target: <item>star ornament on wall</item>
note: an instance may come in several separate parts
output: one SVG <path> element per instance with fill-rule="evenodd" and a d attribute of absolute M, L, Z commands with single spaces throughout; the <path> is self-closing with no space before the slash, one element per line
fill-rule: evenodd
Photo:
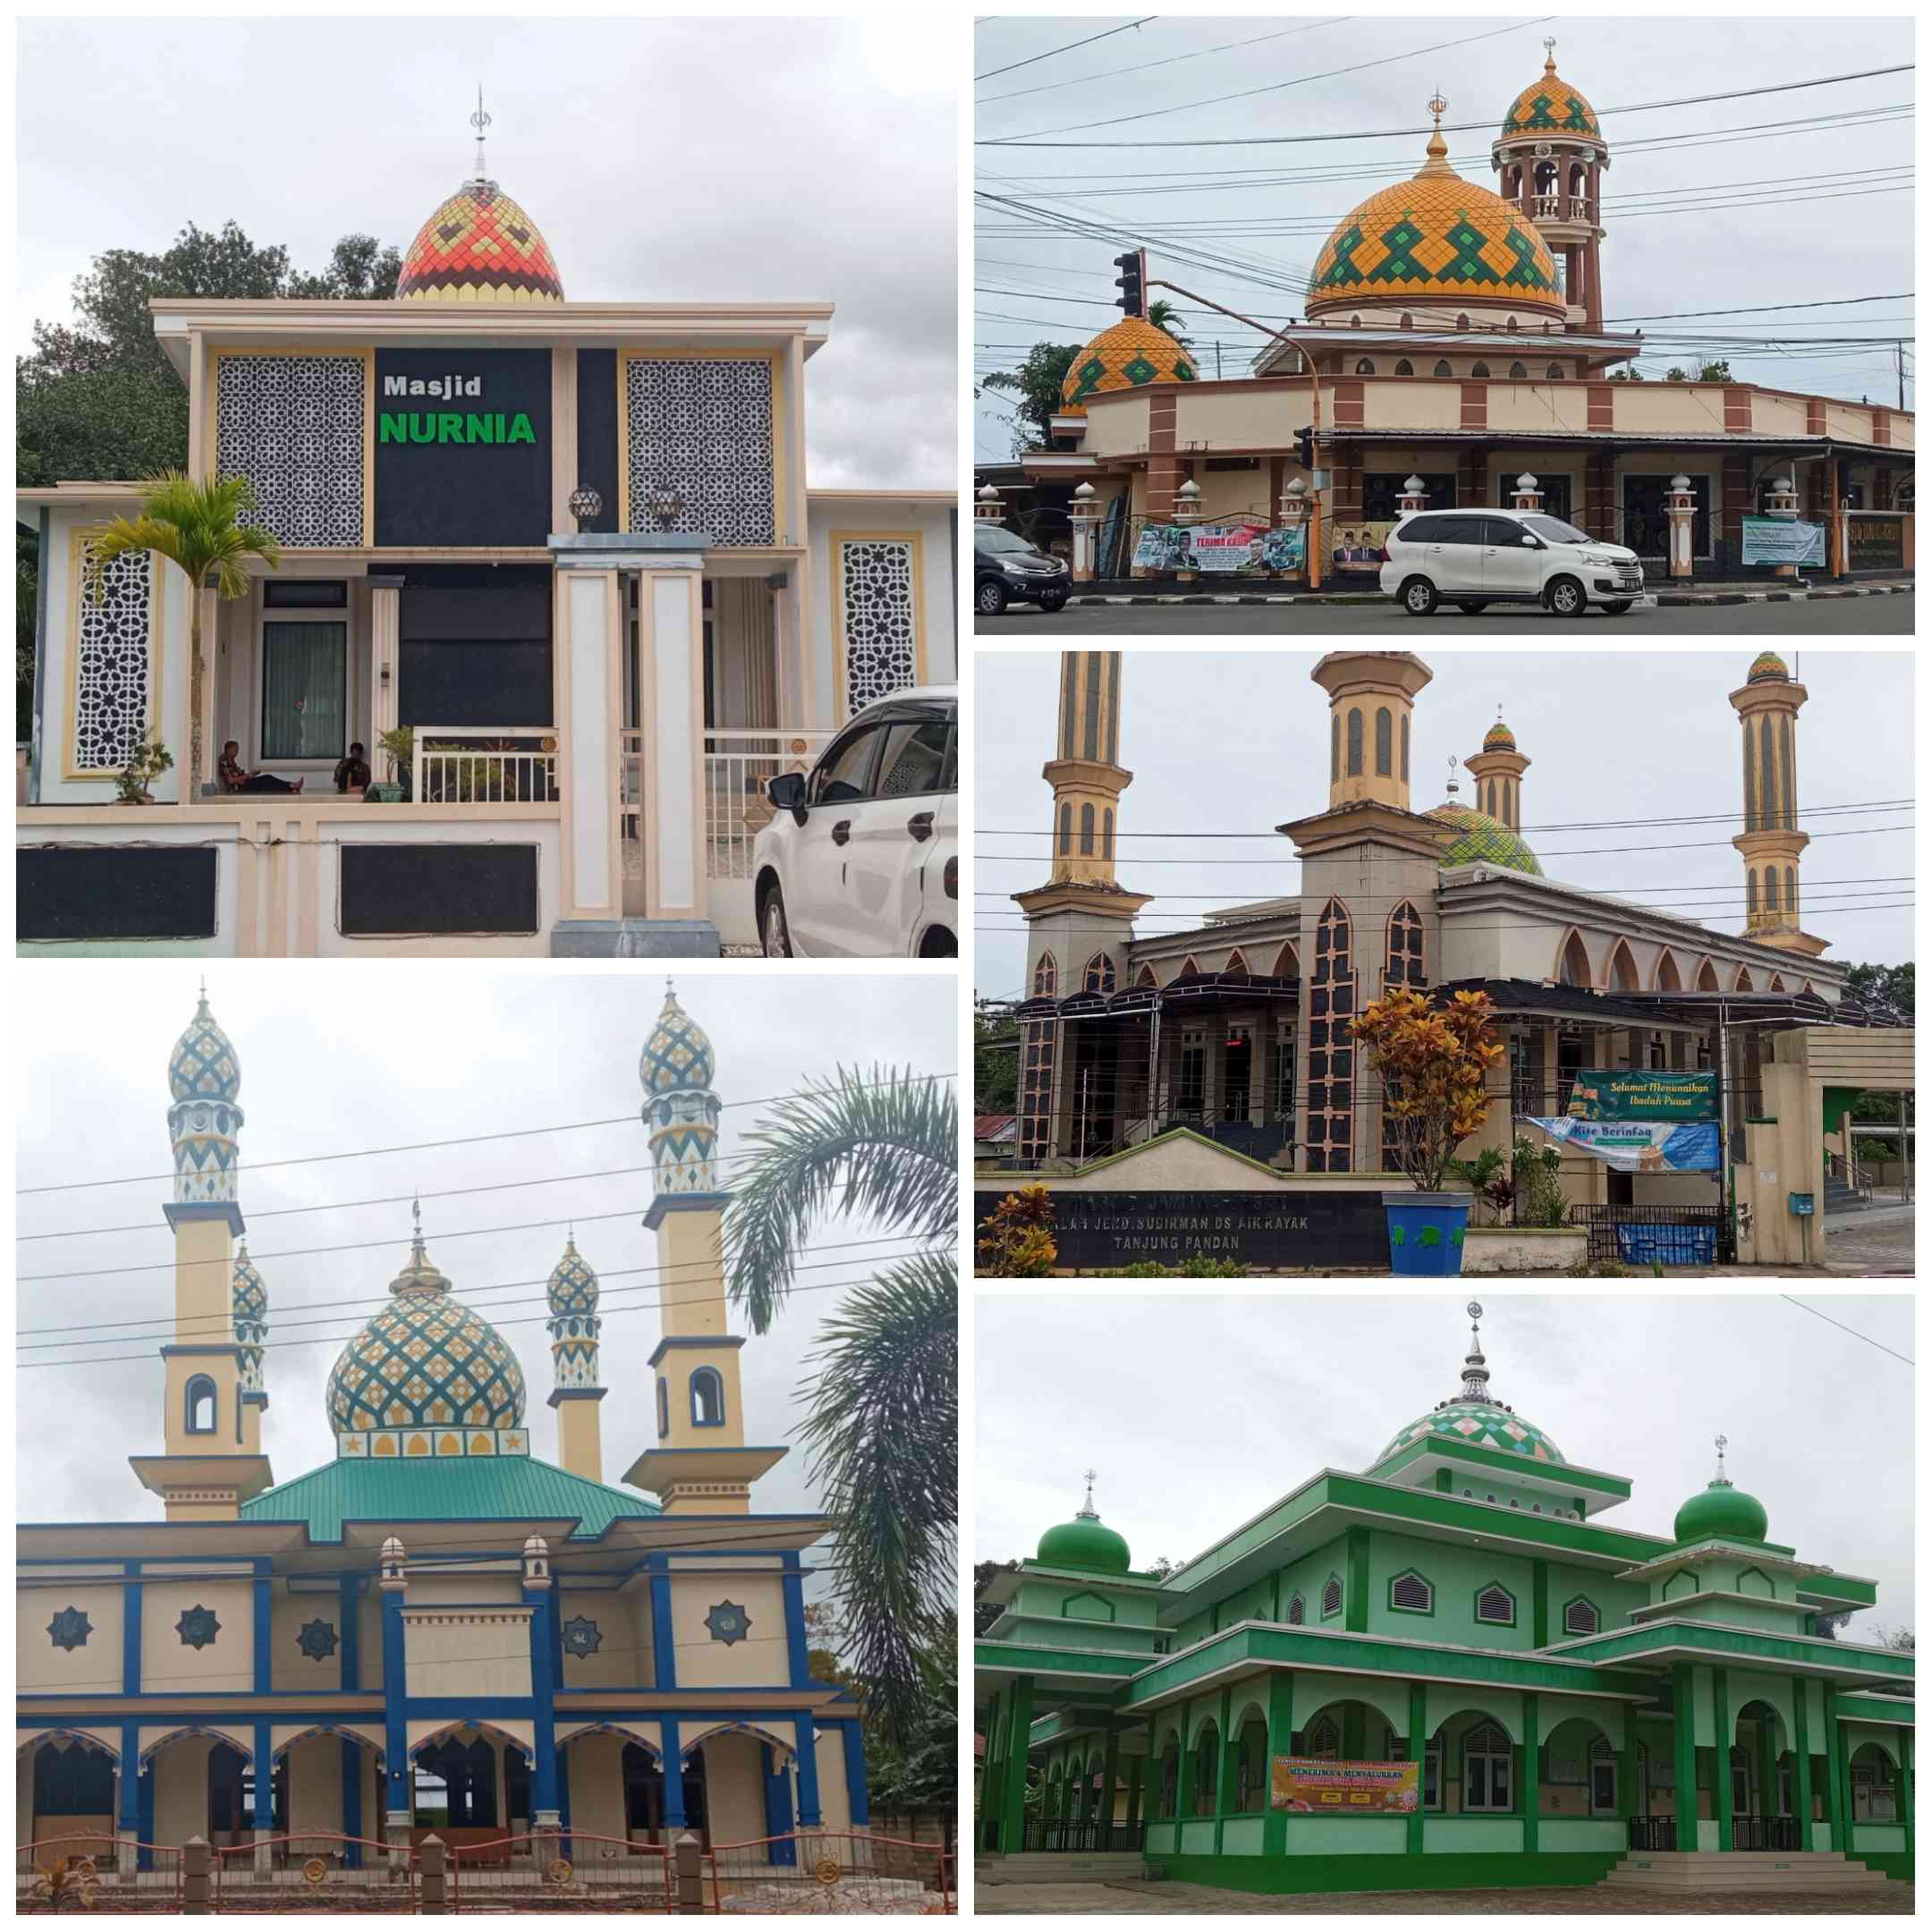
<path fill-rule="evenodd" d="M 92 1630 L 90 1620 L 85 1612 L 76 1607 L 69 1606 L 55 1613 L 47 1627 L 49 1635 L 55 1647 L 69 1651 L 84 1646 Z"/>
<path fill-rule="evenodd" d="M 213 1643 L 218 1635 L 221 1626 L 217 1615 L 212 1609 L 198 1605 L 182 1613 L 175 1626 L 182 1645 L 199 1649 Z"/>
<path fill-rule="evenodd" d="M 743 1640 L 749 1633 L 750 1620 L 742 1606 L 727 1601 L 713 1606 L 704 1620 L 713 1640 L 729 1646 Z"/>
<path fill-rule="evenodd" d="M 563 1624 L 561 1637 L 563 1647 L 566 1654 L 578 1658 L 586 1658 L 597 1653 L 601 1647 L 601 1633 L 598 1624 L 593 1620 L 580 1617 L 568 1620 Z"/>
<path fill-rule="evenodd" d="M 335 1653 L 338 1640 L 336 1631 L 332 1623 L 318 1618 L 302 1625 L 298 1636 L 298 1646 L 303 1655 L 313 1661 L 323 1661 Z"/>

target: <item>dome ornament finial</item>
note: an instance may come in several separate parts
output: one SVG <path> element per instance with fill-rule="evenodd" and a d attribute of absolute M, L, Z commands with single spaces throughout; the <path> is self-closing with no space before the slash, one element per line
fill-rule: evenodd
<path fill-rule="evenodd" d="M 1097 1471 L 1089 1467 L 1084 1473 L 1084 1480 L 1086 1487 L 1085 1499 L 1076 1519 L 1081 1521 L 1098 1521 L 1097 1513 L 1094 1505 L 1093 1487 L 1097 1479 Z"/>
<path fill-rule="evenodd" d="M 1462 1393 L 1457 1400 L 1480 1402 L 1491 1401 L 1487 1387 L 1489 1374 L 1480 1344 L 1479 1322 L 1484 1310 L 1479 1301 L 1471 1301 L 1465 1309 L 1471 1320 L 1471 1333 L 1469 1352 L 1464 1360 Z"/>
<path fill-rule="evenodd" d="M 479 180 L 486 179 L 485 147 L 486 131 L 494 119 L 484 110 L 482 88 L 479 80 L 478 88 L 478 99 L 477 109 L 469 119 L 470 124 L 475 129 L 477 143 L 474 173 L 475 178 Z"/>
<path fill-rule="evenodd" d="M 1448 148 L 1442 131 L 1442 118 L 1449 106 L 1438 89 L 1432 95 L 1427 108 L 1433 117 L 1434 128 L 1426 148 L 1427 159 L 1417 178 L 1453 175 L 1447 160 Z"/>
<path fill-rule="evenodd" d="M 1713 1439 L 1717 1454 L 1717 1470 L 1712 1487 L 1732 1487 L 1725 1470 L 1724 1453 L 1728 1445 L 1728 1438 L 1721 1433 Z"/>
<path fill-rule="evenodd" d="M 1546 55 L 1545 72 L 1553 76 L 1556 70 L 1554 51 L 1556 43 L 1554 36 L 1546 37 L 1543 43 L 1546 48 Z"/>

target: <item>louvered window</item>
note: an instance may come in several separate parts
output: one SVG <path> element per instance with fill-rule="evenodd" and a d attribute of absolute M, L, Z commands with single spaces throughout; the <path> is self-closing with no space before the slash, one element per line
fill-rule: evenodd
<path fill-rule="evenodd" d="M 1563 1626 L 1566 1634 L 1580 1636 L 1596 1635 L 1599 1628 L 1599 1616 L 1596 1606 L 1586 1600 L 1577 1599 L 1565 1606 Z"/>
<path fill-rule="evenodd" d="M 1305 1622 L 1305 1599 L 1301 1593 L 1297 1592 L 1291 1597 L 1287 1610 L 1287 1623 L 1292 1625 L 1302 1625 Z"/>
<path fill-rule="evenodd" d="M 1339 1614 L 1343 1606 L 1343 1587 L 1338 1578 L 1331 1577 L 1324 1586 L 1321 1601 L 1321 1614 L 1326 1618 Z"/>
<path fill-rule="evenodd" d="M 1513 1623 L 1515 1615 L 1515 1605 L 1512 1595 L 1499 1585 L 1493 1584 L 1483 1588 L 1477 1599 L 1477 1618 L 1479 1622 L 1496 1623 Z"/>
<path fill-rule="evenodd" d="M 1426 1614 L 1431 1613 L 1433 1608 L 1433 1592 L 1431 1585 L 1416 1572 L 1411 1572 L 1396 1577 L 1391 1586 L 1391 1600 L 1393 1607 L 1400 1610 Z"/>
<path fill-rule="evenodd" d="M 1309 1758 L 1334 1759 L 1339 1758 L 1342 1742 L 1339 1728 L 1331 1718 L 1323 1717 L 1307 1733 L 1306 1753 Z"/>

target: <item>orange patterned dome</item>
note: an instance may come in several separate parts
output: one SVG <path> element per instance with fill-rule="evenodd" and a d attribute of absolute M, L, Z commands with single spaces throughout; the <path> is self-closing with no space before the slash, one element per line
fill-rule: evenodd
<path fill-rule="evenodd" d="M 1581 92 L 1556 75 L 1553 42 L 1545 42 L 1548 50 L 1544 74 L 1519 95 L 1504 119 L 1501 132 L 1504 139 L 1529 134 L 1583 136 L 1600 144 L 1603 139 L 1595 112 Z"/>
<path fill-rule="evenodd" d="M 491 182 L 477 177 L 445 201 L 422 226 L 406 254 L 396 292 L 399 301 L 453 301 L 496 303 L 560 302 L 564 299 L 560 277 L 546 241 L 524 210 Z"/>
<path fill-rule="evenodd" d="M 1189 354 L 1173 336 L 1143 318 L 1131 317 L 1119 320 L 1090 342 L 1073 360 L 1063 383 L 1062 413 L 1084 414 L 1087 399 L 1095 394 L 1163 382 L 1194 383 L 1199 375 Z"/>
<path fill-rule="evenodd" d="M 1437 103 L 1431 102 L 1439 123 L 1428 146 L 1428 159 L 1416 176 L 1379 191 L 1360 204 L 1335 230 L 1315 262 L 1305 307 L 1310 318 L 1345 304 L 1425 302 L 1445 306 L 1472 300 L 1501 302 L 1563 321 L 1566 311 L 1551 255 L 1532 225 L 1521 221 L 1518 209 L 1487 189 L 1465 181 L 1448 166 Z"/>

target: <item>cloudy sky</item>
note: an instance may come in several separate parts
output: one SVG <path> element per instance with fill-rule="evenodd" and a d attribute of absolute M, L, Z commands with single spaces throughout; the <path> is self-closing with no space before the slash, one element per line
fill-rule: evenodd
<path fill-rule="evenodd" d="M 973 340 L 976 374 L 1015 366 L 1035 341 L 1085 342 L 1114 318 L 1114 256 L 1131 244 L 1148 247 L 1151 270 L 1232 309 L 1282 322 L 1299 313 L 1309 268 L 1329 231 L 1361 199 L 1421 165 L 1431 89 L 1445 96 L 1452 165 L 1469 180 L 1494 188 L 1488 147 L 1515 95 L 1542 73 L 1545 36 L 1555 35 L 1560 72 L 1597 107 L 1611 152 L 1601 256 L 1607 322 L 1662 333 L 1735 331 L 1792 341 L 1777 352 L 1727 352 L 1738 378 L 1824 394 L 1897 400 L 1889 344 L 1822 350 L 1818 338 L 1905 336 L 1911 402 L 1913 77 L 1909 72 L 1675 107 L 1650 105 L 1899 66 L 1914 59 L 1911 20 L 1834 15 L 1826 38 L 1741 30 L 1737 18 L 1673 17 L 1665 41 L 1614 16 L 1306 17 L 1163 18 L 1114 34 L 1131 16 L 983 20 L 974 33 L 975 187 L 1119 230 L 1104 242 L 1030 225 L 1011 209 L 976 208 Z M 1260 336 L 1173 295 L 1207 373 L 1243 374 Z M 1013 447 L 1010 397 L 977 406 L 976 457 L 1004 459 Z M 1903 292 L 1907 300 L 1684 319 L 1683 312 Z M 1651 378 L 1698 352 L 1689 342 L 1661 343 L 1641 367 Z M 1140 145 L 1406 131 L 1266 146 Z M 982 143 L 1030 137 L 1047 142 L 1137 144 L 1000 148 Z M 1187 247 L 1194 261 L 1163 260 L 1163 240 Z M 1108 36 L 1044 61 L 1036 57 L 1094 34 Z M 1199 266 L 1204 250 L 1233 258 Z"/>
<path fill-rule="evenodd" d="M 1671 647 L 1652 653 L 1427 653 L 1435 675 L 1414 710 L 1412 803 L 1424 811 L 1445 800 L 1448 757 L 1475 753 L 1500 706 L 1530 767 L 1523 780 L 1522 828 L 1549 877 L 1590 891 L 1639 894 L 1728 933 L 1742 930 L 1742 863 L 1728 843 L 1737 825 L 1665 823 L 1603 830 L 1608 821 L 1683 819 L 1741 811 L 1738 724 L 1725 696 L 1744 679 L 1746 652 L 1699 653 Z M 1141 935 L 1183 929 L 1216 908 L 1299 890 L 1299 865 L 1273 826 L 1320 808 L 1326 797 L 1326 705 L 1309 675 L 1319 654 L 1271 649 L 1243 653 L 1129 651 L 1123 673 L 1121 760 L 1135 775 L 1123 801 L 1117 875 L 1125 886 L 1158 895 L 1136 920 Z M 1055 731 L 1057 655 L 979 652 L 976 670 L 976 987 L 994 998 L 1013 995 L 1024 977 L 1023 923 L 1008 896 L 1046 878 L 1051 792 L 1039 777 Z M 1810 694 L 1798 722 L 1801 810 L 1910 799 L 1913 787 L 1911 654 L 1818 650 L 1788 659 Z M 1912 957 L 1911 811 L 1898 807 L 1817 818 L 1801 877 L 1805 929 L 1829 939 L 1831 959 L 1895 962 Z M 1188 843 L 1136 834 L 1252 832 L 1254 838 Z M 1472 803 L 1472 781 L 1459 770 L 1460 801 Z"/>
<path fill-rule="evenodd" d="M 1362 1470 L 1406 1423 L 1456 1393 L 1470 1327 L 1456 1298 L 1368 1294 L 1140 1295 L 1113 1288 L 1106 1295 L 977 1295 L 974 1561 L 1030 1556 L 1041 1533 L 1080 1506 L 1083 1470 L 1099 1470 L 1095 1505 L 1143 1567 L 1163 1555 L 1182 1563 L 1324 1469 Z M 1632 1497 L 1606 1516 L 1606 1526 L 1667 1537 L 1676 1509 L 1715 1472 L 1714 1436 L 1726 1435 L 1731 1479 L 1767 1507 L 1770 1537 L 1809 1559 L 1877 1581 L 1878 1606 L 1846 1626 L 1848 1640 L 1877 1642 L 1874 1625 L 1913 1627 L 1913 1369 L 1870 1343 L 1913 1354 L 1910 1296 L 1808 1296 L 1864 1341 L 1777 1296 L 1544 1296 L 1486 1292 L 1482 1337 L 1496 1394 L 1548 1432 L 1570 1460 L 1631 1479 Z"/>
<path fill-rule="evenodd" d="M 663 979 L 641 973 L 539 976 L 400 967 L 248 970 L 212 967 L 209 1001 L 242 1063 L 242 1209 L 271 1303 L 264 1448 L 283 1481 L 333 1459 L 324 1385 L 344 1341 L 388 1299 L 387 1285 L 409 1258 L 410 1189 L 421 1188 L 428 1250 L 462 1299 L 497 1325 L 523 1367 L 535 1453 L 555 1461 L 556 1435 L 543 1290 L 574 1215 L 579 1250 L 602 1277 L 605 1479 L 614 1483 L 652 1441 L 648 1357 L 660 1335 L 655 1237 L 640 1224 L 653 1193 L 636 1062 L 662 1005 Z M 30 1521 L 158 1519 L 125 1459 L 163 1449 L 161 1333 L 173 1319 L 172 1241 L 161 1208 L 170 1195 L 166 1063 L 195 1006 L 196 970 L 147 962 L 137 967 L 30 965 L 18 1043 L 20 1186 L 126 1177 L 129 1184 L 22 1196 L 19 1230 L 65 1238 L 21 1241 L 18 1327 L 54 1347 L 21 1351 L 22 1361 L 62 1363 L 17 1375 L 20 1510 Z M 721 1179 L 728 1184 L 760 1105 L 843 1063 L 945 1072 L 956 1063 L 956 988 L 949 979 L 866 975 L 681 974 L 678 998 L 714 1040 L 722 1102 Z M 816 1332 L 875 1258 L 907 1252 L 903 1241 L 843 1247 L 879 1231 L 835 1219 L 809 1236 L 795 1295 L 767 1336 L 750 1341 L 741 1356 L 749 1440 L 785 1441 L 798 1420 L 793 1394 Z M 591 1121 L 612 1124 L 406 1154 L 269 1167 L 292 1157 Z M 754 1506 L 776 1513 L 814 1507 L 796 1451 L 754 1491 Z"/>
<path fill-rule="evenodd" d="M 319 269 L 340 235 L 362 231 L 405 250 L 422 222 L 472 171 L 475 88 L 485 87 L 490 174 L 533 216 L 547 239 L 572 301 L 823 300 L 838 304 L 829 343 L 809 366 L 809 481 L 817 487 L 947 487 L 957 469 L 957 31 L 911 12 L 882 33 L 871 20 L 495 17 L 389 18 L 348 33 L 334 19 L 228 20 L 210 32 L 172 20 L 31 20 L 19 29 L 18 327 L 68 318 L 71 281 L 106 249 L 163 250 L 189 221 L 213 231 L 232 216 L 257 244 L 285 243 L 296 267 Z"/>

